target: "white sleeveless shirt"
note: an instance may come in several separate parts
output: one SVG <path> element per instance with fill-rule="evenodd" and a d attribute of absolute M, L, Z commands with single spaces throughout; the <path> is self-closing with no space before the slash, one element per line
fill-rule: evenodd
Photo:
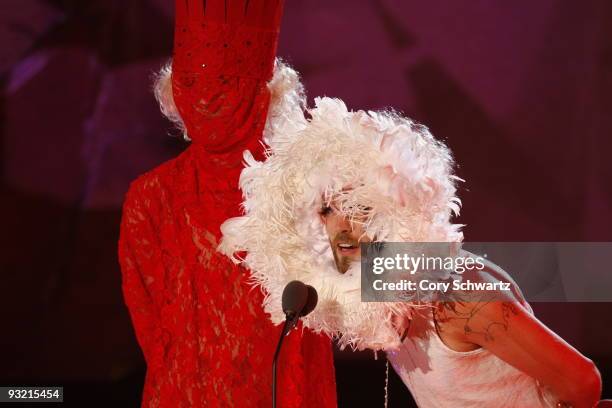
<path fill-rule="evenodd" d="M 407 336 L 400 349 L 387 351 L 388 360 L 410 391 L 419 408 L 444 408 L 448 407 L 459 408 L 523 408 L 556 407 L 556 400 L 548 390 L 540 386 L 536 380 L 505 362 L 483 347 L 466 353 L 453 350 L 442 341 L 431 323 L 431 329 L 427 330 L 425 338 Z M 531 308 L 525 303 L 532 314 Z"/>

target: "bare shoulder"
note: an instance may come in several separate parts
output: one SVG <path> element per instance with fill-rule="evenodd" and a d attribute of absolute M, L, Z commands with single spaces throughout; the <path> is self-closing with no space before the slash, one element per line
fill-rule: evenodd
<path fill-rule="evenodd" d="M 485 259 L 483 259 L 484 268 L 467 271 L 463 274 L 459 283 L 455 285 L 449 301 L 438 303 L 436 309 L 436 323 L 457 341 L 480 344 L 484 341 L 490 340 L 498 329 L 506 329 L 514 316 L 518 316 L 523 313 L 533 314 L 532 309 L 526 301 L 519 287 L 509 274 L 496 264 Z M 464 250 L 462 255 L 475 257 L 477 256 Z"/>
<path fill-rule="evenodd" d="M 489 301 L 506 302 L 515 302 L 521 305 L 531 312 L 531 309 L 526 300 L 520 288 L 508 272 L 507 272 L 499 266 L 485 258 L 480 258 L 483 267 L 466 270 L 461 276 L 460 282 L 453 286 L 454 299 L 459 303 L 471 303 L 475 302 L 480 303 Z M 462 249 L 461 256 L 476 258 L 478 256 Z"/>

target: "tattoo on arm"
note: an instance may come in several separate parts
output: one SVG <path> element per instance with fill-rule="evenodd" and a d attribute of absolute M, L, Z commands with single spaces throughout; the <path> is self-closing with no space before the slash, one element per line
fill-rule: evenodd
<path fill-rule="evenodd" d="M 438 316 L 434 308 L 434 323 L 437 331 L 441 331 L 437 321 L 438 320 L 442 322 L 457 319 L 464 321 L 463 330 L 466 335 L 482 335 L 485 341 L 494 341 L 493 329 L 499 327 L 503 328 L 504 332 L 508 330 L 510 323 L 511 317 L 518 314 L 517 306 L 513 303 L 508 301 L 501 302 L 501 315 L 494 320 L 489 322 L 483 327 L 476 327 L 473 322 L 475 316 L 486 306 L 493 301 L 490 299 L 487 300 L 480 300 L 476 302 L 470 302 L 471 307 L 460 310 L 457 310 L 456 305 L 452 303 L 446 303 L 442 304 L 442 308 L 438 311 Z M 448 315 L 452 309 L 452 315 Z"/>

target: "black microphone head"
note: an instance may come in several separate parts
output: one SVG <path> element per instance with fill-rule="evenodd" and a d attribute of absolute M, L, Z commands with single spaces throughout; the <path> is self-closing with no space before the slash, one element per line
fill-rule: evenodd
<path fill-rule="evenodd" d="M 282 308 L 287 317 L 292 318 L 301 313 L 305 306 L 309 296 L 309 291 L 306 285 L 300 281 L 294 280 L 287 284 L 283 291 L 282 298 Z"/>
<path fill-rule="evenodd" d="M 307 301 L 299 317 L 303 317 L 307 315 L 312 312 L 315 308 L 317 304 L 318 300 L 318 296 L 317 292 L 315 288 L 309 285 L 306 285 L 308 290 L 308 296 Z"/>

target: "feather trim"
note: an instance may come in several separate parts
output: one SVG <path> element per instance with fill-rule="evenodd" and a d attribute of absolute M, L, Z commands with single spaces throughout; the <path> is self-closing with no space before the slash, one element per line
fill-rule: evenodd
<path fill-rule="evenodd" d="M 282 291 L 289 281 L 297 279 L 315 287 L 319 295 L 319 304 L 311 314 L 303 318 L 305 326 L 336 338 L 341 348 L 382 350 L 399 346 L 399 340 L 391 323 L 392 315 L 409 313 L 418 303 L 361 303 L 359 263 L 354 263 L 344 275 L 337 271 L 329 241 L 318 215 L 320 205 L 334 197 L 341 197 L 343 214 L 354 220 L 364 206 L 372 208 L 366 215 L 365 232 L 373 241 L 407 242 L 462 242 L 461 226 L 450 222 L 451 215 L 458 215 L 461 203 L 456 196 L 455 182 L 461 179 L 452 174 L 453 159 L 449 149 L 431 135 L 427 128 L 392 112 L 350 111 L 340 99 L 324 97 L 315 99 L 315 107 L 307 110 L 310 120 L 304 116 L 304 92 L 296 71 L 278 61 L 275 74 L 269 85 L 273 98 L 263 139 L 267 147 L 265 161 L 259 163 L 247 150 L 244 155 L 244 165 L 239 182 L 244 197 L 243 216 L 230 219 L 221 225 L 222 239 L 217 249 L 237 263 L 243 262 L 252 272 L 252 283 L 262 287 L 265 295 L 263 307 L 276 325 L 284 320 L 281 304 Z M 248 252 L 244 260 L 234 256 L 239 250 Z"/>

